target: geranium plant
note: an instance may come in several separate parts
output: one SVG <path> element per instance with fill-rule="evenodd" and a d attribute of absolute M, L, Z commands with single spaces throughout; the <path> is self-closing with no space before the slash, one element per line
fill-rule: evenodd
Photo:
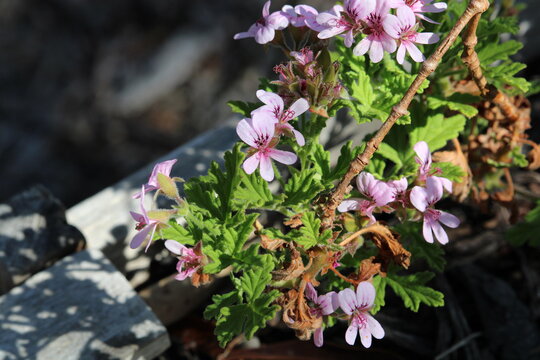
<path fill-rule="evenodd" d="M 315 345 L 323 346 L 323 330 L 341 321 L 349 322 L 344 340 L 353 346 L 358 336 L 363 347 L 386 334 L 376 315 L 385 304 L 385 295 L 388 287 L 401 297 L 406 308 L 416 312 L 420 306 L 443 306 L 445 296 L 427 285 L 430 279 L 445 266 L 443 245 L 453 240 L 446 230 L 458 227 L 461 221 L 437 202 L 446 197 L 481 205 L 494 200 L 508 206 L 514 193 L 509 167 L 538 167 L 539 148 L 525 136 L 530 120 L 524 95 L 536 89 L 534 85 L 515 75 L 525 67 L 509 58 L 522 47 L 516 40 L 500 41 L 503 33 L 515 34 L 518 29 L 510 4 L 493 11 L 488 0 L 437 2 L 429 0 L 347 0 L 321 12 L 308 5 L 286 6 L 276 11 L 268 0 L 264 5 L 261 18 L 246 30 L 235 35 L 235 39 L 254 38 L 257 43 L 280 48 L 286 56 L 275 68 L 276 78 L 262 81 L 254 102 L 232 101 L 228 105 L 243 116 L 236 129 L 240 142 L 224 155 L 224 167 L 213 162 L 207 175 L 193 178 L 182 184 L 182 197 L 170 172 L 175 160 L 159 163 L 137 197 L 141 199 L 141 213 L 133 213 L 139 232 L 130 244 L 133 248 L 162 238 L 168 250 L 178 258 L 178 281 L 190 278 L 195 286 L 210 281 L 213 275 L 228 271 L 235 290 L 214 296 L 204 315 L 216 321 L 216 334 L 222 347 L 242 333 L 248 338 L 278 315 L 303 341 L 314 337 Z M 343 143 L 337 161 L 331 162 L 330 152 L 320 142 L 320 133 L 339 110 L 360 124 L 378 119 L 384 124 L 360 144 Z M 143 207 L 144 196 L 151 190 L 176 202 L 171 208 L 148 210 Z M 431 271 L 409 272 L 411 262 L 425 263 Z M 260 223 L 260 214 L 267 213 L 272 221 Z M 523 153 L 530 148 L 529 162 Z"/>

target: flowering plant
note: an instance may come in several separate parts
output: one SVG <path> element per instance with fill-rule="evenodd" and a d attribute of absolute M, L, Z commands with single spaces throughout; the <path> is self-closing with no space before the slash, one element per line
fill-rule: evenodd
<path fill-rule="evenodd" d="M 354 344 L 358 333 L 362 345 L 368 347 L 386 334 L 375 315 L 385 304 L 386 288 L 391 288 L 411 311 L 418 311 L 420 305 L 443 306 L 443 294 L 428 286 L 428 281 L 445 267 L 443 245 L 451 241 L 446 229 L 459 227 L 460 218 L 441 209 L 439 201 L 448 195 L 458 201 L 510 203 L 513 192 L 509 167 L 539 167 L 539 146 L 525 138 L 529 119 L 523 96 L 534 88 L 525 79 L 513 76 L 525 66 L 509 59 L 521 47 L 513 39 L 500 44 L 500 34 L 517 32 L 516 18 L 502 8 L 496 17 L 487 0 L 436 2 L 429 0 L 347 0 L 321 12 L 308 5 L 286 6 L 272 13 L 270 0 L 263 6 L 262 17 L 245 32 L 236 33 L 235 39 L 254 38 L 257 43 L 280 47 L 288 58 L 274 68 L 278 78 L 263 82 L 254 102 L 230 101 L 231 109 L 243 116 L 236 128 L 240 142 L 224 156 L 224 168 L 213 162 L 207 175 L 187 180 L 181 197 L 175 184 L 181 180 L 169 177 L 175 160 L 157 164 L 147 184 L 135 196 L 141 198 L 141 214 L 133 213 L 139 232 L 130 244 L 133 248 L 163 238 L 167 249 L 179 259 L 177 280 L 190 278 L 195 287 L 209 281 L 213 275 L 228 270 L 234 287 L 229 293 L 215 295 L 204 317 L 216 320 L 216 335 L 223 346 L 242 333 L 249 338 L 279 312 L 283 322 L 305 341 L 313 336 L 316 346 L 323 346 L 323 330 L 344 319 L 349 324 L 344 336 L 347 343 Z M 319 139 L 329 117 L 336 116 L 339 110 L 360 124 L 378 119 L 384 122 L 378 131 L 356 147 L 349 141 L 341 147 L 337 161 L 331 161 L 331 155 Z M 142 204 L 146 192 L 154 191 L 176 202 L 170 209 L 146 210 Z M 523 143 L 532 147 L 528 161 L 522 153 Z M 259 219 L 264 212 L 272 220 L 263 224 Z M 480 16 L 485 13 L 495 19 L 489 22 Z"/>

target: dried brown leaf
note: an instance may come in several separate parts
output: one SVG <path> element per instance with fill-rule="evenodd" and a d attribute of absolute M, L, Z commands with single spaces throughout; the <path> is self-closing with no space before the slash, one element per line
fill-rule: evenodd
<path fill-rule="evenodd" d="M 462 179 L 462 181 L 458 183 L 456 182 L 453 183 L 453 194 L 461 203 L 465 200 L 469 194 L 472 184 L 471 179 L 472 181 L 471 171 L 469 167 L 468 160 L 466 156 L 462 152 L 457 150 L 451 151 L 441 151 L 433 153 L 433 160 L 437 162 L 448 162 L 452 164 L 461 168 L 466 175 Z"/>
<path fill-rule="evenodd" d="M 399 239 L 399 235 L 393 232 L 385 226 L 378 224 L 376 224 L 369 227 L 372 235 L 372 240 L 379 250 L 379 254 L 377 256 L 377 262 L 381 262 L 381 269 L 385 271 L 391 261 L 405 268 L 409 268 L 411 253 L 404 248 L 398 240 Z"/>
<path fill-rule="evenodd" d="M 283 223 L 283 224 L 292 228 L 297 228 L 303 225 L 302 220 L 301 220 L 303 215 L 301 212 L 300 214 L 296 214 Z"/>
<path fill-rule="evenodd" d="M 274 239 L 267 236 L 268 235 L 261 234 L 261 247 L 268 250 L 273 251 L 280 249 L 282 249 L 287 243 L 287 242 L 281 239 Z"/>
<path fill-rule="evenodd" d="M 290 253 L 291 259 L 289 263 L 284 266 L 284 268 L 278 270 L 274 270 L 272 273 L 273 280 L 278 281 L 285 281 L 295 279 L 299 277 L 304 273 L 305 269 L 301 256 L 300 252 L 291 246 L 290 249 Z"/>
<path fill-rule="evenodd" d="M 540 145 L 536 144 L 534 145 L 533 146 L 531 142 L 532 148 L 528 153 L 527 157 L 529 162 L 528 169 L 531 170 L 536 170 L 540 168 Z"/>

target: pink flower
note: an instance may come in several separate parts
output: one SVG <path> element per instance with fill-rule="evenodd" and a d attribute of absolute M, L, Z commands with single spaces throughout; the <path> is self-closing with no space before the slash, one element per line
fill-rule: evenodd
<path fill-rule="evenodd" d="M 352 46 L 355 35 L 362 31 L 368 16 L 375 10 L 376 6 L 377 0 L 345 0 L 344 7 L 335 7 L 330 11 L 321 13 L 316 17 L 317 22 L 325 27 L 317 36 L 321 39 L 326 39 L 346 32 L 345 37 L 345 45 L 348 47 Z M 346 14 L 341 15 L 342 11 Z"/>
<path fill-rule="evenodd" d="M 310 313 L 317 317 L 321 317 L 332 314 L 339 306 L 339 302 L 338 300 L 337 293 L 333 292 L 330 292 L 324 295 L 318 296 L 317 292 L 311 283 L 307 283 L 305 291 L 306 298 L 314 303 L 314 306 L 310 308 Z M 323 326 L 315 330 L 314 337 L 314 342 L 317 347 L 322 347 L 324 339 L 323 336 Z"/>
<path fill-rule="evenodd" d="M 306 25 L 304 16 L 303 16 L 296 12 L 296 8 L 290 5 L 285 5 L 281 8 L 283 13 L 287 18 L 288 20 L 290 25 L 294 27 L 302 27 Z"/>
<path fill-rule="evenodd" d="M 243 164 L 243 169 L 249 174 L 253 173 L 259 166 L 261 177 L 267 181 L 272 181 L 274 177 L 274 172 L 270 158 L 284 164 L 290 165 L 297 161 L 297 157 L 294 153 L 278 150 L 274 148 L 275 144 L 273 140 L 275 131 L 275 122 L 268 121 L 268 117 L 261 113 L 252 113 L 252 119 L 244 119 L 239 122 L 236 129 L 238 135 L 243 141 L 254 149 L 255 153 L 246 159 Z"/>
<path fill-rule="evenodd" d="M 389 13 L 390 8 L 386 0 L 378 0 L 375 9 L 367 16 L 363 32 L 369 35 L 358 43 L 353 50 L 353 54 L 357 56 L 364 55 L 369 51 L 370 60 L 375 63 L 381 61 L 386 50 L 389 54 L 395 51 L 397 46 L 395 40 L 389 35 L 385 31 L 383 24 Z"/>
<path fill-rule="evenodd" d="M 305 26 L 314 31 L 319 32 L 326 28 L 317 22 L 318 11 L 314 8 L 308 5 L 297 5 L 294 9 L 297 14 L 303 19 Z"/>
<path fill-rule="evenodd" d="M 437 240 L 442 244 L 446 244 L 448 241 L 448 237 L 440 223 L 452 228 L 456 228 L 460 224 L 460 220 L 455 216 L 449 213 L 443 211 L 437 210 L 432 206 L 441 199 L 443 194 L 443 186 L 439 178 L 435 177 L 428 177 L 426 181 L 426 189 L 415 185 L 410 194 L 410 199 L 412 204 L 424 215 L 423 228 L 423 235 L 425 240 L 430 243 L 433 243 L 433 232 Z"/>
<path fill-rule="evenodd" d="M 421 141 L 416 143 L 413 148 L 417 155 L 414 160 L 420 165 L 418 179 L 421 181 L 426 181 L 428 177 L 434 177 L 440 181 L 444 189 L 451 193 L 453 186 L 451 181 L 443 177 L 434 176 L 431 172 L 432 172 L 431 166 L 432 162 L 431 153 L 428 145 L 425 141 Z M 435 173 L 440 172 L 440 169 L 433 172 Z"/>
<path fill-rule="evenodd" d="M 147 184 L 143 185 L 142 191 L 135 194 L 133 196 L 134 199 L 140 198 L 144 194 L 150 191 L 159 189 L 159 184 L 157 178 L 158 172 L 168 177 L 169 177 L 171 172 L 172 166 L 178 161 L 175 159 L 172 160 L 169 160 L 156 164 L 153 169 L 150 177 Z"/>
<path fill-rule="evenodd" d="M 407 178 L 403 177 L 402 178 L 398 180 L 394 180 L 387 182 L 388 186 L 392 189 L 395 201 L 398 201 L 405 205 L 406 199 L 406 193 L 408 186 Z"/>
<path fill-rule="evenodd" d="M 141 213 L 131 212 L 130 213 L 133 219 L 137 222 L 136 229 L 138 232 L 133 238 L 130 243 L 130 247 L 134 249 L 138 248 L 149 236 L 150 239 L 145 249 L 145 253 L 152 242 L 153 236 L 157 227 L 160 223 L 160 221 L 154 219 L 150 219 L 146 210 L 144 207 L 144 194 L 145 196 L 144 185 L 142 187 L 140 199 L 140 205 Z"/>
<path fill-rule="evenodd" d="M 174 240 L 167 240 L 165 243 L 165 247 L 171 252 L 176 255 L 178 255 L 179 260 L 176 267 L 178 273 L 175 277 L 175 279 L 180 281 L 192 276 L 202 265 L 201 264 L 202 257 L 196 254 L 193 249 L 188 248 Z"/>
<path fill-rule="evenodd" d="M 269 121 L 273 121 L 276 125 L 276 129 L 279 134 L 283 133 L 287 134 L 289 133 L 293 134 L 298 144 L 302 147 L 305 143 L 305 140 L 302 134 L 293 128 L 288 122 L 302 114 L 309 109 L 309 104 L 307 100 L 302 98 L 296 100 L 286 111 L 284 108 L 284 103 L 282 98 L 278 95 L 274 93 L 262 90 L 258 90 L 256 93 L 257 96 L 265 105 L 253 111 L 252 116 L 256 113 L 263 114 L 269 117 Z"/>
<path fill-rule="evenodd" d="M 397 53 L 397 59 L 398 63 L 402 64 L 404 60 L 407 51 L 415 62 L 423 62 L 425 57 L 416 46 L 414 43 L 427 44 L 432 44 L 438 42 L 440 38 L 436 34 L 427 32 L 425 33 L 418 33 L 417 30 L 418 26 L 413 12 L 409 7 L 404 6 L 397 8 L 397 16 L 392 15 L 388 15 L 383 23 L 385 31 L 392 37 L 398 40 L 400 44 Z"/>
<path fill-rule="evenodd" d="M 439 13 L 447 9 L 447 4 L 443 2 L 437 2 L 432 4 L 433 0 L 388 0 L 391 8 L 395 8 L 406 7 L 410 8 L 415 14 L 419 18 L 423 20 L 427 21 L 431 23 L 438 24 L 438 23 L 427 17 L 422 13 Z"/>
<path fill-rule="evenodd" d="M 343 212 L 353 210 L 360 211 L 364 216 L 368 216 L 370 220 L 370 224 L 374 223 L 376 220 L 373 214 L 374 209 L 377 207 L 383 206 L 394 200 L 394 192 L 387 184 L 374 178 L 372 174 L 365 172 L 361 172 L 356 179 L 358 191 L 368 199 L 351 198 L 344 200 L 338 207 L 338 211 Z"/>
<path fill-rule="evenodd" d="M 346 342 L 350 345 L 354 345 L 358 332 L 363 346 L 367 348 L 371 347 L 372 336 L 378 339 L 383 338 L 385 334 L 384 330 L 378 321 L 367 312 L 373 307 L 376 293 L 375 289 L 371 283 L 364 281 L 359 284 L 355 292 L 350 289 L 345 289 L 339 292 L 338 296 L 340 308 L 348 315 L 350 315 L 350 323 L 345 335 Z"/>
<path fill-rule="evenodd" d="M 245 38 L 254 37 L 256 42 L 260 44 L 265 44 L 273 40 L 275 35 L 275 30 L 280 30 L 286 28 L 289 23 L 287 16 L 282 11 L 278 11 L 271 14 L 268 12 L 272 1 L 268 0 L 265 4 L 262 11 L 262 17 L 245 32 L 237 33 L 234 37 L 235 40 Z"/>

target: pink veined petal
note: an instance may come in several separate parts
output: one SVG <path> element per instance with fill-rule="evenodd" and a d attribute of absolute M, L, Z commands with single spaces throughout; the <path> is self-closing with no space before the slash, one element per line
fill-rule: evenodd
<path fill-rule="evenodd" d="M 410 200 L 414 207 L 420 211 L 420 212 L 424 212 L 426 209 L 428 205 L 427 194 L 425 189 L 419 186 L 416 186 L 411 190 L 410 195 Z"/>
<path fill-rule="evenodd" d="M 413 11 L 410 7 L 406 6 L 403 6 L 396 9 L 397 16 L 404 26 L 411 27 L 415 25 L 416 23 L 416 19 L 415 15 Z"/>
<path fill-rule="evenodd" d="M 269 156 L 261 154 L 260 157 L 260 174 L 263 179 L 269 182 L 273 180 L 274 178 L 274 172 L 271 161 L 269 157 Z"/>
<path fill-rule="evenodd" d="M 130 247 L 131 249 L 135 249 L 139 247 L 144 241 L 147 237 L 152 228 L 150 225 L 147 225 L 137 233 L 133 238 L 130 243 Z"/>
<path fill-rule="evenodd" d="M 292 131 L 295 136 L 295 138 L 299 146 L 304 146 L 305 144 L 305 139 L 303 135 L 298 131 L 294 129 Z"/>
<path fill-rule="evenodd" d="M 439 221 L 445 225 L 451 228 L 456 228 L 460 225 L 460 221 L 457 217 L 452 214 L 448 213 L 449 212 L 440 211 L 440 214 Z"/>
<path fill-rule="evenodd" d="M 441 12 L 445 11 L 447 8 L 447 4 L 443 2 L 438 2 L 436 3 L 422 6 L 421 8 L 422 12 L 438 13 Z"/>
<path fill-rule="evenodd" d="M 318 15 L 318 11 L 313 7 L 309 5 L 307 5 L 301 4 L 303 5 L 298 5 L 294 8 L 296 13 L 302 16 L 311 15 L 317 16 Z"/>
<path fill-rule="evenodd" d="M 292 104 L 288 109 L 294 113 L 294 118 L 295 118 L 304 113 L 310 108 L 309 103 L 306 99 L 302 98 L 300 98 Z"/>
<path fill-rule="evenodd" d="M 406 48 L 403 43 L 401 43 L 397 51 L 396 59 L 399 64 L 403 64 L 405 57 L 406 52 Z"/>
<path fill-rule="evenodd" d="M 423 236 L 427 243 L 433 243 L 433 237 L 431 225 L 433 223 L 425 218 L 424 217 L 423 228 Z"/>
<path fill-rule="evenodd" d="M 141 223 L 142 222 L 144 223 L 145 221 L 146 223 L 145 218 L 142 214 L 136 213 L 132 211 L 130 211 L 130 214 L 134 221 Z"/>
<path fill-rule="evenodd" d="M 271 105 L 273 109 L 277 109 L 279 113 L 283 112 L 284 107 L 284 103 L 282 98 L 279 95 L 269 91 L 261 90 L 257 90 L 256 95 L 258 99 L 262 102 L 267 105 Z"/>
<path fill-rule="evenodd" d="M 186 247 L 178 242 L 173 240 L 166 240 L 165 243 L 165 247 L 172 253 L 181 256 L 183 252 Z"/>
<path fill-rule="evenodd" d="M 363 309 L 368 309 L 373 306 L 376 294 L 374 286 L 370 283 L 366 281 L 362 281 L 358 286 L 356 292 L 356 296 L 359 307 Z"/>
<path fill-rule="evenodd" d="M 187 268 L 189 269 L 181 270 L 180 270 L 178 274 L 175 277 L 175 279 L 181 281 L 186 279 L 187 278 L 192 276 L 197 270 L 197 268 Z"/>
<path fill-rule="evenodd" d="M 382 36 L 381 34 L 380 40 L 384 50 L 389 53 L 393 53 L 396 50 L 397 46 L 397 41 L 391 37 L 387 34 L 383 34 Z"/>
<path fill-rule="evenodd" d="M 345 212 L 353 210 L 359 210 L 361 207 L 361 202 L 360 204 L 361 199 L 357 199 L 351 198 L 349 199 L 343 200 L 341 204 L 337 208 L 339 212 Z"/>
<path fill-rule="evenodd" d="M 310 282 L 308 282 L 305 289 L 305 294 L 307 299 L 312 301 L 315 302 L 317 301 L 318 295 L 317 297 L 317 292 L 316 290 Z"/>
<path fill-rule="evenodd" d="M 413 146 L 413 148 L 421 162 L 421 165 L 426 164 L 427 164 L 431 165 L 431 155 L 430 150 L 428 144 L 424 141 L 420 141 Z"/>
<path fill-rule="evenodd" d="M 363 171 L 357 176 L 356 181 L 357 188 L 359 192 L 367 196 L 370 196 L 371 190 L 377 181 L 372 174 L 365 171 Z"/>
<path fill-rule="evenodd" d="M 237 135 L 239 136 L 241 140 L 250 146 L 256 148 L 257 146 L 255 139 L 257 138 L 257 134 L 254 130 L 252 126 L 250 124 L 246 119 L 242 119 L 238 124 L 236 128 Z"/>
<path fill-rule="evenodd" d="M 443 187 L 442 183 L 438 178 L 431 176 L 426 179 L 426 188 L 427 200 L 428 204 L 432 205 L 439 201 L 442 197 L 443 193 Z"/>
<path fill-rule="evenodd" d="M 150 233 L 148 242 L 145 249 L 145 252 L 147 252 L 149 248 L 152 243 L 155 231 L 157 227 L 158 223 L 156 222 L 152 222 L 147 226 L 151 227 L 151 231 Z"/>
<path fill-rule="evenodd" d="M 319 24 L 324 25 L 330 22 L 333 23 L 337 23 L 341 17 L 338 15 L 327 12 L 323 12 L 319 14 L 318 14 L 316 18 L 316 20 Z"/>
<path fill-rule="evenodd" d="M 322 347 L 324 342 L 323 333 L 323 328 L 321 327 L 319 328 L 317 328 L 314 333 L 314 343 L 316 347 Z"/>
<path fill-rule="evenodd" d="M 372 41 L 369 53 L 370 60 L 375 63 L 377 63 L 381 61 L 383 57 L 384 53 L 382 42 L 374 40 L 375 41 Z"/>
<path fill-rule="evenodd" d="M 372 335 L 370 331 L 367 327 L 364 327 L 359 329 L 359 333 L 362 345 L 366 348 L 368 348 L 371 346 L 372 340 Z"/>
<path fill-rule="evenodd" d="M 346 342 L 350 345 L 354 345 L 357 335 L 358 331 L 358 327 L 353 323 L 351 321 L 351 323 L 347 329 L 346 332 L 345 336 Z"/>
<path fill-rule="evenodd" d="M 339 299 L 339 303 L 341 308 L 346 314 L 350 315 L 357 309 L 358 305 L 356 296 L 355 292 L 351 289 L 348 288 L 343 290 L 338 293 Z"/>
<path fill-rule="evenodd" d="M 412 59 L 416 62 L 423 62 L 425 59 L 425 57 L 415 44 L 409 41 L 403 41 L 402 43 L 406 48 Z"/>
<path fill-rule="evenodd" d="M 264 145 L 259 144 L 254 147 L 267 146 L 270 142 L 275 132 L 275 122 L 271 114 L 265 111 L 258 111 L 252 113 L 252 125 L 253 129 L 257 135 L 256 139 L 263 140 L 261 137 L 265 139 Z"/>
<path fill-rule="evenodd" d="M 274 149 L 268 149 L 268 153 L 269 157 L 281 163 L 286 165 L 290 165 L 294 164 L 297 160 L 297 155 L 291 152 Z"/>
<path fill-rule="evenodd" d="M 260 44 L 265 44 L 273 40 L 275 35 L 275 31 L 272 27 L 266 26 L 260 26 L 256 31 L 254 37 L 256 42 Z"/>
<path fill-rule="evenodd" d="M 344 43 L 347 48 L 350 48 L 352 45 L 354 41 L 354 37 L 352 29 L 348 31 L 347 31 L 344 36 Z"/>
<path fill-rule="evenodd" d="M 336 304 L 335 299 L 337 293 L 336 293 L 332 291 L 324 295 L 318 297 L 318 301 L 319 305 L 321 308 L 323 315 L 328 315 L 334 312 L 339 306 L 339 304 Z"/>
<path fill-rule="evenodd" d="M 364 20 L 368 15 L 375 11 L 377 2 L 376 0 L 359 0 L 355 6 L 355 15 L 356 13 L 355 19 L 356 21 L 360 20 Z"/>
<path fill-rule="evenodd" d="M 359 56 L 363 55 L 368 52 L 372 42 L 370 39 L 366 37 L 367 38 L 362 39 L 355 47 L 354 46 L 353 53 L 355 56 Z"/>
<path fill-rule="evenodd" d="M 415 38 L 415 42 L 417 43 L 424 44 L 433 44 L 438 42 L 440 38 L 437 34 L 429 32 L 425 32 L 423 33 L 417 33 Z"/>
<path fill-rule="evenodd" d="M 387 5 L 391 8 L 398 8 L 398 7 L 406 5 L 404 1 L 405 0 L 387 0 Z"/>
<path fill-rule="evenodd" d="M 448 237 L 445 231 L 441 225 L 438 221 L 433 221 L 431 227 L 437 239 L 441 244 L 445 244 L 448 243 Z"/>
<path fill-rule="evenodd" d="M 178 161 L 175 159 L 171 159 L 173 160 L 169 160 L 156 164 L 153 169 L 150 177 L 148 183 L 148 185 L 156 187 L 159 186 L 157 179 L 157 175 L 160 173 L 164 175 L 169 176 L 171 172 L 172 168 L 172 166 Z"/>
<path fill-rule="evenodd" d="M 384 19 L 383 23 L 383 27 L 386 33 L 393 38 L 398 39 L 400 38 L 401 30 L 401 26 L 400 22 L 396 16 L 390 14 Z"/>
<path fill-rule="evenodd" d="M 248 158 L 244 161 L 243 166 L 244 171 L 248 174 L 252 174 L 255 171 L 259 164 L 260 160 L 260 154 L 257 152 Z"/>
<path fill-rule="evenodd" d="M 271 5 L 271 1 L 269 0 L 264 5 L 262 10 L 262 14 L 264 18 L 268 17 L 269 14 L 269 10 Z"/>
<path fill-rule="evenodd" d="M 383 338 L 385 334 L 384 330 L 378 321 L 369 314 L 365 314 L 369 328 L 370 331 L 373 336 L 377 339 L 381 339 Z"/>
<path fill-rule="evenodd" d="M 276 11 L 268 16 L 266 19 L 266 25 L 276 30 L 281 30 L 285 28 L 289 25 L 289 20 L 285 14 L 286 13 L 284 13 L 280 11 Z"/>
<path fill-rule="evenodd" d="M 342 33 L 347 30 L 345 27 L 341 26 L 337 26 L 333 27 L 330 27 L 323 30 L 317 35 L 319 39 L 327 39 Z M 322 14 L 318 14 L 320 15 L 316 18 L 319 23 L 319 16 Z"/>

